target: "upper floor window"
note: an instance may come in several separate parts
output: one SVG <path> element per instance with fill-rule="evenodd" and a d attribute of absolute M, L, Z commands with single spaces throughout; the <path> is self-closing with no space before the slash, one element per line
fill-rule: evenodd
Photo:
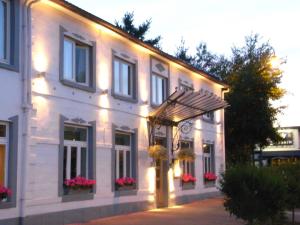
<path fill-rule="evenodd" d="M 89 51 L 90 53 L 90 47 L 87 45 L 69 38 L 65 37 L 64 40 L 64 58 L 63 75 L 64 79 L 74 82 L 79 84 L 88 86 L 89 85 L 90 75 L 90 57 Z"/>
<path fill-rule="evenodd" d="M 134 69 L 134 65 L 118 58 L 114 58 L 114 84 L 114 90 L 115 94 L 120 95 L 131 98 L 133 95 L 134 89 L 133 91 L 134 86 L 133 83 Z"/>
<path fill-rule="evenodd" d="M 167 79 L 161 76 L 154 74 L 153 73 L 151 78 L 152 86 L 152 104 L 156 105 L 160 105 L 161 104 L 166 100 L 167 96 Z"/>
<path fill-rule="evenodd" d="M 203 115 L 202 118 L 205 120 L 212 122 L 214 121 L 214 111 L 210 112 L 209 112 Z"/>
<path fill-rule="evenodd" d="M 7 0 L 0 0 L 0 61 L 4 63 L 9 63 L 9 51 L 10 51 L 9 47 L 9 43 L 10 37 L 9 38 L 10 30 L 10 2 Z"/>
<path fill-rule="evenodd" d="M 88 171 L 88 129 L 85 127 L 76 126 L 68 125 L 64 125 L 64 147 L 63 170 L 63 176 L 64 180 L 67 179 L 72 179 L 78 176 L 86 177 L 87 179 Z"/>
<path fill-rule="evenodd" d="M 7 186 L 8 174 L 8 159 L 9 153 L 8 155 L 9 147 L 8 149 L 9 140 L 8 133 L 9 135 L 8 129 L 8 125 L 5 123 L 0 123 L 0 186 Z"/>

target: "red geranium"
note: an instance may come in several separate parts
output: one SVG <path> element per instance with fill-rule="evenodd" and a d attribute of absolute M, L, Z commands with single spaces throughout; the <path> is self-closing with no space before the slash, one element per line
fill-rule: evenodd
<path fill-rule="evenodd" d="M 137 181 L 133 178 L 127 177 L 122 178 L 116 179 L 115 183 L 119 186 L 121 187 L 124 186 L 131 186 L 135 184 L 136 182 Z"/>
<path fill-rule="evenodd" d="M 11 196 L 12 192 L 9 188 L 3 187 L 5 186 L 0 185 L 0 200 L 5 199 L 9 196 Z"/>
<path fill-rule="evenodd" d="M 94 184 L 95 186 L 96 182 L 95 180 L 91 180 L 84 177 L 83 177 L 78 176 L 73 179 L 66 179 L 64 183 L 67 187 L 76 189 L 79 188 L 91 188 Z"/>
<path fill-rule="evenodd" d="M 213 173 L 205 173 L 204 176 L 205 181 L 215 181 L 217 178 L 217 176 Z"/>
<path fill-rule="evenodd" d="M 190 174 L 183 174 L 182 176 L 182 180 L 184 183 L 195 182 L 196 180 L 197 179 Z"/>

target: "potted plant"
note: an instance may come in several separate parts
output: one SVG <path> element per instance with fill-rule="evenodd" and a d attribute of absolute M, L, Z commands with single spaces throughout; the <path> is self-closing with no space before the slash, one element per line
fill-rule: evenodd
<path fill-rule="evenodd" d="M 151 157 L 156 160 L 167 160 L 168 158 L 168 153 L 167 148 L 163 147 L 165 146 L 159 145 L 151 145 L 153 146 L 149 146 L 148 152 L 150 157 Z"/>
<path fill-rule="evenodd" d="M 210 172 L 206 173 L 204 173 L 204 179 L 205 183 L 214 185 L 215 181 L 217 178 L 217 177 L 214 173 Z"/>
<path fill-rule="evenodd" d="M 134 189 L 136 184 L 136 180 L 134 178 L 128 177 L 123 177 L 125 178 L 120 178 L 116 179 L 115 183 L 116 185 L 116 190 L 130 190 Z"/>
<path fill-rule="evenodd" d="M 193 150 L 194 149 L 188 148 L 181 148 L 177 154 L 177 158 L 180 160 L 193 161 L 195 160 L 195 154 Z"/>
<path fill-rule="evenodd" d="M 85 178 L 85 177 L 78 176 L 72 179 L 66 179 L 64 183 L 65 189 L 68 195 L 69 194 L 79 194 L 83 192 L 85 193 L 90 192 L 92 188 L 96 183 L 96 181 L 94 180 Z"/>
<path fill-rule="evenodd" d="M 186 185 L 194 185 L 196 181 L 196 178 L 190 174 L 186 174 L 188 173 L 182 175 L 182 182 L 183 186 Z"/>
<path fill-rule="evenodd" d="M 10 189 L 0 185 L 0 203 L 3 202 L 7 201 L 9 196 L 11 196 L 12 192 Z"/>

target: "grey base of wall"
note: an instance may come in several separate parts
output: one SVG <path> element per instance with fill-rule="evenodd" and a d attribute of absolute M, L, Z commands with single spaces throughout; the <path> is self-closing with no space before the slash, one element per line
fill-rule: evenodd
<path fill-rule="evenodd" d="M 202 200 L 216 197 L 220 197 L 221 195 L 222 194 L 218 191 L 213 192 L 207 193 L 206 193 L 190 195 L 186 195 L 177 197 L 169 204 L 174 205 L 178 205 L 190 203 L 198 200 Z"/>
<path fill-rule="evenodd" d="M 124 214 L 140 211 L 145 211 L 151 209 L 155 207 L 153 203 L 149 203 L 147 200 L 142 202 L 137 202 L 127 203 L 112 205 L 96 207 L 92 207 L 80 209 L 51 213 L 44 214 L 25 217 L 23 218 L 17 218 L 4 220 L 0 220 L 0 225 L 62 225 L 74 223 L 79 223 L 86 222 L 90 220 L 100 218 Z"/>
<path fill-rule="evenodd" d="M 142 202 L 135 202 L 104 206 L 79 209 L 45 214 L 30 216 L 22 218 L 17 218 L 2 220 L 0 220 L 0 225 L 64 225 L 74 223 L 80 223 L 89 221 L 89 220 L 106 217 L 117 215 L 132 213 L 133 212 L 144 211 L 155 208 L 154 204 L 147 201 Z M 186 195 L 175 198 L 169 205 L 179 204 L 177 205 L 184 204 L 199 200 L 221 196 L 219 192 L 210 192 L 212 193 L 207 193 L 191 195 Z"/>

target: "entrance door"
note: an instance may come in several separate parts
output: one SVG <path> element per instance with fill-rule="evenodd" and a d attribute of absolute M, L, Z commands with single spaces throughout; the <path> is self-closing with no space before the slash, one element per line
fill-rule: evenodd
<path fill-rule="evenodd" d="M 156 204 L 158 208 L 168 207 L 168 171 L 169 167 L 168 164 L 168 160 L 156 160 Z M 166 138 L 162 137 L 155 137 L 155 144 L 158 144 L 167 147 L 167 142 Z"/>

